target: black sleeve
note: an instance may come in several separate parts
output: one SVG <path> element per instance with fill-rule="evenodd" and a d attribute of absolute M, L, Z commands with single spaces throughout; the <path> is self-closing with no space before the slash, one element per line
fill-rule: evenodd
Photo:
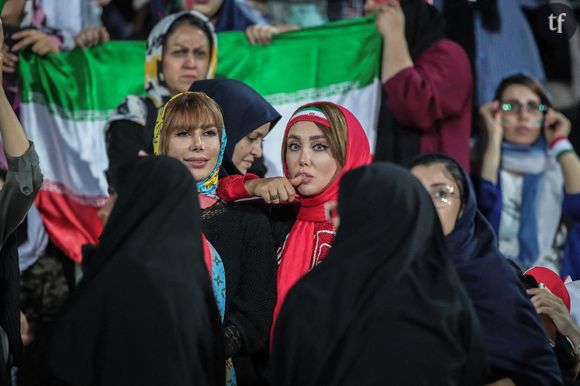
<path fill-rule="evenodd" d="M 148 146 L 145 142 L 145 127 L 132 121 L 126 120 L 120 120 L 111 123 L 106 138 L 106 148 L 109 161 L 108 173 L 108 177 L 110 177 L 121 164 L 137 156 L 139 150 L 147 150 Z M 110 178 L 108 183 L 112 182 Z"/>
<path fill-rule="evenodd" d="M 270 207 L 268 217 L 270 221 L 275 248 L 277 251 L 282 246 L 286 239 L 296 220 L 296 213 L 293 205 L 275 205 Z"/>
<path fill-rule="evenodd" d="M 243 231 L 240 269 L 241 269 L 239 285 L 236 293 L 232 300 L 226 324 L 230 323 L 236 326 L 242 337 L 243 342 L 242 351 L 246 353 L 253 353 L 266 342 L 271 324 L 274 304 L 276 299 L 276 262 L 274 246 L 268 221 L 264 214 L 253 208 L 244 208 Z"/>

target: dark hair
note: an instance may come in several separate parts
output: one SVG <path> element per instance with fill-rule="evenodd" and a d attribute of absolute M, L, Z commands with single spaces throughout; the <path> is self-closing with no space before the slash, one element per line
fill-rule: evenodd
<path fill-rule="evenodd" d="M 429 166 L 437 164 L 444 166 L 444 171 L 454 180 L 458 187 L 461 204 L 459 214 L 467 201 L 466 192 L 467 181 L 465 181 L 464 175 L 458 164 L 454 161 L 446 156 L 434 153 L 436 154 L 427 154 L 414 159 L 408 166 L 408 169 L 412 169 L 416 166 Z"/>
<path fill-rule="evenodd" d="M 541 103 L 548 107 L 552 107 L 549 99 L 540 83 L 534 79 L 528 76 L 521 74 L 516 74 L 503 79 L 496 90 L 495 99 L 496 100 L 500 101 L 503 94 L 508 87 L 514 85 L 520 85 L 524 86 L 528 88 L 540 98 Z"/>
<path fill-rule="evenodd" d="M 166 43 L 170 36 L 180 27 L 184 25 L 190 25 L 198 28 L 203 31 L 207 38 L 208 38 L 210 51 L 210 56 L 214 49 L 213 44 L 213 39 L 212 34 L 207 25 L 207 24 L 198 18 L 190 14 L 184 14 L 175 20 L 171 25 L 167 31 L 163 38 L 162 45 L 164 52 Z"/>

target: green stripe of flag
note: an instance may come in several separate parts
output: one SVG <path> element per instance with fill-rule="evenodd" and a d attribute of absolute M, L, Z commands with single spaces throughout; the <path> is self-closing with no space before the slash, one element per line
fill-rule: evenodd
<path fill-rule="evenodd" d="M 321 27 L 301 30 L 277 36 L 272 44 L 267 46 L 250 45 L 242 32 L 229 32 L 218 34 L 218 77 L 228 77 L 245 81 L 275 104 L 313 99 L 317 96 L 341 93 L 370 84 L 379 74 L 381 40 L 371 17 L 331 23 Z M 92 111 L 99 115 L 115 108 L 127 94 L 143 94 L 144 64 L 144 42 L 112 42 L 87 50 L 76 50 L 43 58 L 27 53 L 21 56 L 20 64 L 21 82 L 21 95 L 24 102 L 44 102 L 65 116 L 72 116 L 76 119 L 88 118 L 87 112 Z"/>
<path fill-rule="evenodd" d="M 0 13 L 1 13 L 5 3 L 5 0 L 0 0 Z"/>

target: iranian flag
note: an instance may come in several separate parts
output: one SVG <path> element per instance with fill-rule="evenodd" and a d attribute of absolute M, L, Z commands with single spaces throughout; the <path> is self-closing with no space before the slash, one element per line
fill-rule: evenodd
<path fill-rule="evenodd" d="M 27 53 L 20 60 L 21 119 L 24 127 L 39 153 L 44 182 L 36 203 L 48 233 L 55 245 L 76 261 L 81 261 L 81 244 L 97 243 L 102 227 L 96 213 L 107 197 L 107 184 L 104 173 L 108 166 L 104 138 L 104 127 L 108 117 L 126 95 L 143 93 L 145 42 L 110 42 L 88 50 L 77 50 L 43 58 Z M 282 138 L 286 123 L 294 110 L 304 103 L 319 100 L 333 101 L 349 109 L 359 118 L 373 145 L 380 98 L 380 63 L 381 41 L 372 18 L 360 18 L 276 36 L 272 44 L 267 46 L 251 46 L 241 32 L 219 33 L 217 76 L 242 80 L 257 90 L 284 116 L 265 139 L 264 152 L 269 175 L 282 175 L 280 155 Z"/>

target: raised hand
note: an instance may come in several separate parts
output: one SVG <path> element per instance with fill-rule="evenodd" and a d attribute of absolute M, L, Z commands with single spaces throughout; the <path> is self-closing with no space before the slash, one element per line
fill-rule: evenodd
<path fill-rule="evenodd" d="M 28 47 L 31 47 L 32 51 L 38 55 L 43 56 L 52 53 L 58 53 L 60 50 L 57 43 L 53 39 L 51 36 L 41 31 L 33 29 L 27 29 L 14 33 L 12 36 L 13 39 L 19 41 L 12 47 L 11 51 L 18 52 Z"/>
<path fill-rule="evenodd" d="M 257 179 L 250 180 L 245 182 L 246 189 L 252 196 L 261 197 L 267 204 L 282 204 L 295 202 L 296 194 L 296 189 L 302 182 L 305 177 L 301 175 L 290 180 L 284 177 L 280 177 Z"/>
<path fill-rule="evenodd" d="M 550 143 L 557 137 L 569 137 L 571 130 L 571 122 L 561 113 L 551 108 L 550 108 L 546 114 L 544 120 L 544 133 L 546 141 Z"/>
<path fill-rule="evenodd" d="M 496 101 L 488 103 L 482 105 L 479 110 L 480 119 L 480 123 L 483 129 L 485 130 L 489 137 L 498 138 L 503 138 L 503 130 L 501 122 L 500 105 L 500 101 Z"/>

